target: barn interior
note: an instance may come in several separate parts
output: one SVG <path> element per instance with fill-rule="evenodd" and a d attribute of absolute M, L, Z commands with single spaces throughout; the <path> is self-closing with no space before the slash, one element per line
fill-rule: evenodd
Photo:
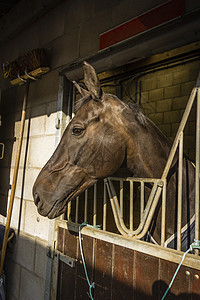
<path fill-rule="evenodd" d="M 94 1 L 68 0 L 1 0 L 0 5 L 0 63 L 2 67 L 0 74 L 0 155 L 0 222 L 5 226 L 7 221 L 12 189 L 21 130 L 23 105 L 28 80 L 29 87 L 17 178 L 14 195 L 10 226 L 15 230 L 15 236 L 11 246 L 7 246 L 4 266 L 7 298 L 11 300 L 68 299 L 88 299 L 88 288 L 79 251 L 79 244 L 77 236 L 77 225 L 85 221 L 85 194 L 80 195 L 79 199 L 74 201 L 66 214 L 53 220 L 39 215 L 33 200 L 32 187 L 40 171 L 51 156 L 56 148 L 70 119 L 74 116 L 74 106 L 80 96 L 73 85 L 73 79 L 83 85 L 83 62 L 87 61 L 96 69 L 104 92 L 113 94 L 126 103 L 138 105 L 142 111 L 166 136 L 173 143 L 192 90 L 196 83 L 200 69 L 200 25 L 199 21 L 200 5 L 198 1 L 192 0 L 142 0 L 138 2 L 127 0 Z M 108 200 L 107 211 L 107 222 L 101 233 L 89 232 L 91 228 L 84 228 L 83 246 L 90 277 L 95 283 L 94 299 L 156 299 L 160 299 L 182 255 L 181 251 L 173 250 L 167 251 L 156 245 L 149 246 L 144 242 L 131 240 L 120 235 L 115 223 L 111 206 Z M 16 82 L 5 74 L 5 66 L 34 49 L 44 49 L 47 60 L 45 72 L 38 74 L 30 73 L 28 79 L 21 73 Z M 200 258 L 192 255 L 187 258 L 171 291 L 172 296 L 188 295 L 192 298 L 200 294 L 199 282 L 200 270 Z M 196 131 L 197 107 L 195 103 L 191 110 L 184 132 L 184 153 L 192 162 L 196 162 Z M 95 224 L 103 224 L 103 180 L 93 187 L 88 191 L 88 223 L 94 224 L 94 198 L 96 198 Z M 140 222 L 140 205 L 136 182 L 134 191 L 133 228 L 137 228 Z M 129 202 L 130 194 L 124 192 L 125 203 L 124 212 L 125 223 L 129 225 Z M 114 176 L 123 177 L 132 176 L 128 170 L 122 167 Z M 121 189 L 116 185 L 117 195 Z M 69 217 L 73 224 L 69 227 Z M 107 253 L 103 258 L 101 253 Z"/>

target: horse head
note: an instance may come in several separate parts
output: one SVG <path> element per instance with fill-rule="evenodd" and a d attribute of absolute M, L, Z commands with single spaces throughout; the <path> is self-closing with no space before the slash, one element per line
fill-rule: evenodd
<path fill-rule="evenodd" d="M 99 79 L 93 67 L 85 62 L 84 65 L 84 81 L 88 90 L 84 89 L 74 82 L 82 97 L 77 103 L 75 116 L 68 125 L 56 150 L 38 175 L 33 188 L 33 197 L 39 213 L 50 218 L 54 218 L 65 212 L 66 204 L 96 182 L 100 178 L 104 178 L 115 172 L 122 164 L 126 155 L 126 141 L 127 137 L 124 131 L 124 126 L 120 126 L 123 122 L 121 116 L 127 106 L 114 95 L 106 94 L 101 90 Z"/>

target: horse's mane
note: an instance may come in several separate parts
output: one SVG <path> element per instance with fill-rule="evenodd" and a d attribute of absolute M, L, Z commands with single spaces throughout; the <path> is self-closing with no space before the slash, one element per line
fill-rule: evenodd
<path fill-rule="evenodd" d="M 77 112 L 85 103 L 89 102 L 92 98 L 89 96 L 87 95 L 78 100 L 77 101 L 74 108 L 75 112 L 76 114 Z"/>
<path fill-rule="evenodd" d="M 147 120 L 145 116 L 142 112 L 141 108 L 138 104 L 134 103 L 125 103 L 121 101 L 118 97 L 112 94 L 107 94 L 107 95 L 112 97 L 121 102 L 130 109 L 131 109 L 134 114 L 136 119 L 139 123 L 140 125 L 145 126 L 147 124 Z M 86 103 L 90 101 L 92 98 L 90 96 L 86 95 L 77 101 L 75 105 L 75 113 Z"/>
<path fill-rule="evenodd" d="M 134 112 L 136 120 L 144 127 L 147 125 L 147 119 L 146 117 L 142 112 L 141 108 L 138 104 L 134 103 L 128 103 L 127 106 Z"/>

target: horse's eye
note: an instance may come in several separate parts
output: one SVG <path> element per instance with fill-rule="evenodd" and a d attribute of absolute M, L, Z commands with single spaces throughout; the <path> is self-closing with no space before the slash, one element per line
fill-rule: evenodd
<path fill-rule="evenodd" d="M 79 128 L 73 128 L 72 130 L 72 134 L 77 136 L 81 135 L 84 130 L 85 129 Z"/>

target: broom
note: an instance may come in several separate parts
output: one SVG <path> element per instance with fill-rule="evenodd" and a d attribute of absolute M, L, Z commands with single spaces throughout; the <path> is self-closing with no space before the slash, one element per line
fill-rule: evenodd
<path fill-rule="evenodd" d="M 39 76 L 49 71 L 49 69 L 47 59 L 47 55 L 45 49 L 40 48 L 38 49 L 34 49 L 28 52 L 22 56 L 11 62 L 7 62 L 3 64 L 3 68 L 4 78 L 8 78 L 11 80 L 11 84 L 14 85 L 19 84 L 23 84 L 26 79 Z"/>
<path fill-rule="evenodd" d="M 11 219 L 15 193 L 18 173 L 21 150 L 23 138 L 24 127 L 25 123 L 26 109 L 28 98 L 29 90 L 29 86 L 31 79 L 35 79 L 35 77 L 45 73 L 51 70 L 47 66 L 47 61 L 46 54 L 44 49 L 34 49 L 10 63 L 3 64 L 3 69 L 4 77 L 10 79 L 12 84 L 18 84 L 18 85 L 26 83 L 26 88 L 24 96 L 22 111 L 21 120 L 21 124 L 20 133 L 17 151 L 14 169 L 13 181 L 11 189 L 10 201 L 8 210 L 6 223 L 4 236 L 2 248 L 0 264 L 0 280 L 3 275 L 2 275 L 5 257 L 8 239 Z"/>

